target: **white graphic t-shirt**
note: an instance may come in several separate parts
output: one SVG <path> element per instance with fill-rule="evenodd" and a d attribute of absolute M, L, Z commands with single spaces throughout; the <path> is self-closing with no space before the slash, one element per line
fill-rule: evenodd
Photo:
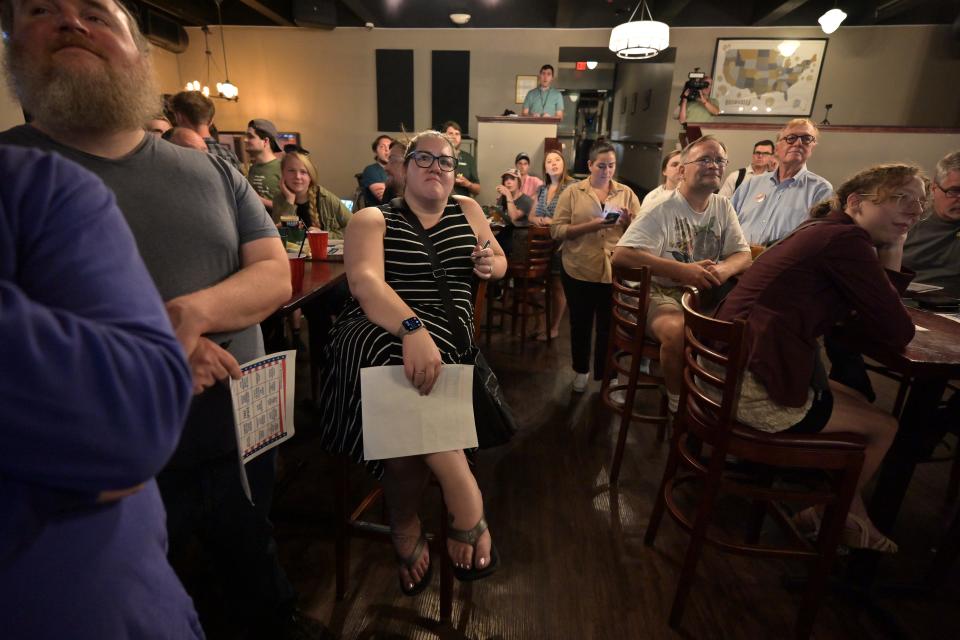
<path fill-rule="evenodd" d="M 632 223 L 618 242 L 618 246 L 638 248 L 661 258 L 670 259 L 685 263 L 693 263 L 704 259 L 719 262 L 734 253 L 750 251 L 749 246 L 742 232 L 735 211 L 727 198 L 712 194 L 704 212 L 700 213 L 693 210 L 678 189 L 672 195 L 659 203 Z M 672 279 L 654 275 L 651 280 L 661 286 L 674 287 L 682 285 Z"/>

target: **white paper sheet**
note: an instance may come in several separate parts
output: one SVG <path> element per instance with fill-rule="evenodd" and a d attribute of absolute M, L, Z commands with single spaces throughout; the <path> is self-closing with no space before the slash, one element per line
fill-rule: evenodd
<path fill-rule="evenodd" d="M 907 291 L 918 293 L 922 293 L 936 291 L 943 289 L 943 287 L 941 286 L 915 282 L 911 282 L 907 287 Z"/>
<path fill-rule="evenodd" d="M 421 396 L 406 378 L 402 366 L 371 367 L 361 369 L 361 386 L 364 459 L 373 460 L 477 447 L 477 440 L 472 403 L 473 365 L 444 365 L 436 383 L 428 396 Z"/>
<path fill-rule="evenodd" d="M 294 399 L 296 351 L 290 350 L 266 355 L 241 365 L 242 379 L 230 381 L 230 385 L 242 483 L 247 499 L 252 499 L 244 467 L 245 463 L 292 437 L 294 433 Z"/>
<path fill-rule="evenodd" d="M 953 312 L 955 313 L 937 313 L 938 316 L 960 323 L 960 313 Z"/>

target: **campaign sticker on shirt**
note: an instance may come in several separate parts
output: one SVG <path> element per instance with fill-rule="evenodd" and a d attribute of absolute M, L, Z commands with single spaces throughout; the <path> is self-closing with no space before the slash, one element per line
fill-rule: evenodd
<path fill-rule="evenodd" d="M 758 193 L 755 197 L 756 202 L 760 203 L 761 202 L 765 200 L 766 194 L 761 192 L 762 193 Z"/>

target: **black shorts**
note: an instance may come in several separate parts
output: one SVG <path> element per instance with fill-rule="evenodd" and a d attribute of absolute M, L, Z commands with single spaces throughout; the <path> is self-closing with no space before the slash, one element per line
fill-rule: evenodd
<path fill-rule="evenodd" d="M 781 433 L 806 434 L 812 434 L 821 432 L 826 425 L 832 413 L 833 405 L 833 393 L 828 389 L 814 392 L 814 398 L 810 408 L 804 418 Z"/>

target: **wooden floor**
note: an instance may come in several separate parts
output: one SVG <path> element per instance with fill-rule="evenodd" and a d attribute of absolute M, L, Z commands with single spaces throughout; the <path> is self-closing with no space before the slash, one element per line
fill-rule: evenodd
<path fill-rule="evenodd" d="M 283 450 L 282 482 L 275 503 L 276 537 L 287 572 L 301 595 L 301 608 L 344 638 L 604 639 L 609 638 L 789 638 L 799 597 L 782 586 L 785 576 L 804 574 L 802 564 L 730 556 L 706 549 L 679 635 L 665 623 L 687 538 L 667 517 L 654 548 L 645 547 L 642 541 L 668 446 L 655 440 L 653 428 L 633 427 L 617 491 L 606 485 L 615 432 L 605 424 L 595 442 L 587 442 L 591 421 L 598 419 L 596 382 L 582 395 L 572 393 L 567 327 L 552 347 L 530 342 L 522 354 L 517 340 L 497 335 L 487 354 L 518 416 L 523 430 L 508 447 L 483 453 L 477 470 L 490 526 L 503 560 L 497 575 L 469 586 L 456 585 L 453 625 L 438 625 L 439 574 L 419 598 L 405 598 L 399 591 L 392 548 L 380 542 L 354 541 L 351 591 L 342 603 L 334 598 L 333 489 L 332 461 L 319 450 L 305 418 L 297 423 L 298 436 Z M 928 564 L 950 509 L 943 504 L 948 465 L 929 464 L 920 466 L 893 536 L 902 552 L 882 562 L 881 583 L 917 581 Z M 953 568 L 946 588 L 934 597 L 882 599 L 880 605 L 910 638 L 960 638 L 960 567 Z M 816 638 L 891 638 L 862 607 L 837 595 L 828 597 L 816 624 Z M 727 525 L 733 530 L 741 523 L 739 505 L 729 504 Z M 422 512 L 428 524 L 436 518 L 435 497 L 430 497 Z M 372 483 L 359 469 L 353 481 L 358 494 Z M 891 405 L 889 385 L 881 385 L 881 406 Z"/>

